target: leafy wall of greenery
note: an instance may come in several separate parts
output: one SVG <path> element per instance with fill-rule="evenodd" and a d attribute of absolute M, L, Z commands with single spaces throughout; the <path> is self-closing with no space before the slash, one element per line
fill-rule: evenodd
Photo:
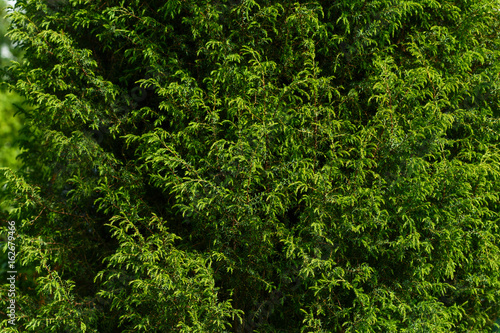
<path fill-rule="evenodd" d="M 23 168 L 17 172 L 4 170 L 14 210 L 8 218 L 18 223 L 18 262 L 38 268 L 36 274 L 23 276 L 32 285 L 19 291 L 17 329 L 2 321 L 3 328 L 13 331 L 62 332 L 176 332 L 489 332 L 500 311 L 498 205 L 500 168 L 499 139 L 499 1 L 378 1 L 370 0 L 308 1 L 91 1 L 79 0 L 57 1 L 19 0 L 9 35 L 25 51 L 24 60 L 9 69 L 9 84 L 35 107 L 25 111 L 30 133 L 23 142 Z"/>

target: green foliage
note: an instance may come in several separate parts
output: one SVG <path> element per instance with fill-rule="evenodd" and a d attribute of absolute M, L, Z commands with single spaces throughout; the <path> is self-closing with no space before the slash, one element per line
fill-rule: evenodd
<path fill-rule="evenodd" d="M 23 120 L 18 111 L 22 104 L 22 100 L 19 95 L 5 89 L 6 87 L 2 85 L 0 88 L 0 167 L 8 167 L 12 169 L 17 170 L 21 164 L 19 159 L 16 158 L 20 152 L 18 142 L 22 137 L 21 133 Z M 4 10 L 6 6 L 4 1 L 0 1 L 0 47 L 1 49 L 0 62 L 3 66 L 10 62 L 13 56 L 19 54 L 13 49 L 9 40 L 5 35 L 8 25 L 8 21 L 4 19 L 5 12 Z M 4 198 L 9 196 L 4 186 L 3 178 L 0 182 L 0 219 L 2 223 L 11 207 Z M 3 276 L 8 269 L 8 253 L 3 251 L 0 255 L 0 275 Z M 8 237 L 5 233 L 0 236 L 0 249 L 7 245 Z M 2 71 L 2 77 L 6 74 Z"/>
<path fill-rule="evenodd" d="M 19 168 L 20 164 L 16 157 L 20 152 L 18 147 L 16 145 L 16 139 L 20 136 L 18 134 L 22 127 L 22 122 L 18 117 L 14 116 L 16 111 L 16 106 L 21 106 L 22 102 L 19 96 L 13 93 L 4 91 L 0 93 L 0 142 L 2 142 L 2 146 L 0 148 L 0 165 L 4 167 L 9 167 L 15 169 Z"/>
<path fill-rule="evenodd" d="M 36 274 L 22 276 L 36 287 L 19 290 L 17 331 L 165 332 L 489 332 L 500 311 L 498 203 L 500 186 L 499 117 L 499 1 L 316 1 L 310 2 L 244 1 L 54 1 L 18 0 L 9 35 L 23 50 L 25 58 L 9 68 L 8 84 L 34 106 L 25 112 L 30 124 L 21 155 L 24 165 L 17 173 L 3 168 L 14 210 L 8 219 L 18 221 L 18 263 L 37 266 Z"/>
<path fill-rule="evenodd" d="M 17 142 L 19 139 L 22 126 L 22 120 L 17 112 L 22 104 L 22 99 L 15 93 L 7 91 L 3 85 L 0 89 L 0 167 L 8 167 L 14 169 L 18 169 L 20 165 L 20 161 L 16 159 L 20 151 Z M 19 53 L 13 50 L 9 39 L 5 35 L 8 25 L 8 21 L 4 19 L 5 2 L 0 1 L 0 13 L 2 16 L 0 19 L 0 47 L 2 50 L 0 57 L 0 62 L 4 67 L 11 59 L 8 58 L 10 49 L 10 55 Z M 2 210 L 9 209 L 4 204 L 0 204 Z M 4 184 L 0 182 L 0 187 Z M 2 195 L 0 189 L 0 197 Z M 2 71 L 2 76 L 5 74 Z"/>

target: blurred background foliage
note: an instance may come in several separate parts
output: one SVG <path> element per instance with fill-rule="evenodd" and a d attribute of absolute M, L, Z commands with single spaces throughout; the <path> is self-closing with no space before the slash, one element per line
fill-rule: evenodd
<path fill-rule="evenodd" d="M 21 138 L 21 130 L 23 126 L 22 114 L 16 114 L 23 103 L 23 99 L 18 94 L 8 91 L 3 84 L 0 87 L 0 167 L 8 167 L 16 170 L 21 166 L 21 161 L 16 158 L 20 152 L 18 142 Z M 16 50 L 7 36 L 5 36 L 8 26 L 8 22 L 5 18 L 7 7 L 6 1 L 0 0 L 0 46 L 1 54 L 0 61 L 1 67 L 8 66 L 11 61 L 20 59 L 21 57 L 19 50 Z M 8 208 L 8 203 L 2 200 L 3 184 L 1 184 L 0 191 L 0 209 L 3 215 Z M 5 74 L 2 71 L 2 80 Z"/>

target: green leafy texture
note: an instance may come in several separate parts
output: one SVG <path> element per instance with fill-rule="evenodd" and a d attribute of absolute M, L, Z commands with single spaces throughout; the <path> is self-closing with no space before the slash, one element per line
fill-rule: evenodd
<path fill-rule="evenodd" d="M 160 332 L 489 332 L 500 311 L 498 207 L 499 194 L 499 1 L 316 1 L 312 2 L 240 1 L 128 1 L 18 1 L 9 35 L 25 51 L 25 60 L 9 68 L 9 85 L 35 106 L 29 113 L 31 135 L 23 143 L 23 167 L 19 172 L 4 171 L 15 209 L 9 218 L 19 222 L 19 260 L 39 267 L 33 278 L 36 290 L 19 290 L 19 329 L 27 331 Z"/>

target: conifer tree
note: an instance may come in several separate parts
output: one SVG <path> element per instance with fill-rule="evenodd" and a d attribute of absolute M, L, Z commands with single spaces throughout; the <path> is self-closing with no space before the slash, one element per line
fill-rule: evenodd
<path fill-rule="evenodd" d="M 231 0 L 161 1 L 18 0 L 9 35 L 24 52 L 24 59 L 9 66 L 7 83 L 33 105 L 24 111 L 29 126 L 21 157 L 25 167 L 16 172 L 3 168 L 13 210 L 7 219 L 16 223 L 17 264 L 36 267 L 36 274 L 18 276 L 28 287 L 17 290 L 16 326 L 3 319 L 2 330 L 18 332 L 490 332 L 500 311 L 498 204 L 500 187 L 499 120 L 499 0 L 459 1 L 384 1 L 362 0 L 316 1 Z M 2 297 L 2 310 L 9 303 Z"/>

